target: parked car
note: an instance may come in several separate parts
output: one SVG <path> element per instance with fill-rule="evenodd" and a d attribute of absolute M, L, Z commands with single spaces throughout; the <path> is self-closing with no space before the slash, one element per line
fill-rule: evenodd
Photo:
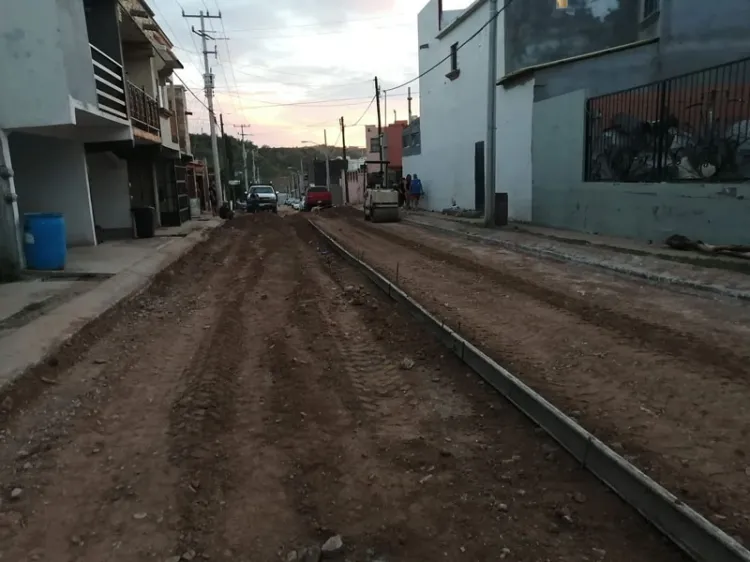
<path fill-rule="evenodd" d="M 302 208 L 306 211 L 310 211 L 314 207 L 321 207 L 328 208 L 332 207 L 332 195 L 327 187 L 317 186 L 312 186 L 307 189 L 304 200 L 304 204 Z"/>
<path fill-rule="evenodd" d="M 278 200 L 277 195 L 272 186 L 264 185 L 255 185 L 250 188 L 247 200 L 247 211 L 252 213 L 260 211 L 271 211 L 276 213 L 278 209 Z"/>

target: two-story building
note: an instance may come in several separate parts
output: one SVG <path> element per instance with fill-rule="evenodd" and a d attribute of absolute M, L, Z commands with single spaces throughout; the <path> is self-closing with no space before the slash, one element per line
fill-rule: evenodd
<path fill-rule="evenodd" d="M 0 53 L 0 127 L 7 135 L 17 202 L 5 197 L 3 204 L 17 206 L 19 216 L 31 212 L 55 212 L 64 215 L 68 245 L 94 245 L 104 236 L 132 236 L 131 208 L 140 206 L 156 207 L 157 222 L 167 213 L 180 211 L 179 179 L 174 177 L 181 155 L 189 151 L 186 121 L 178 125 L 174 90 L 169 79 L 174 69 L 181 67 L 165 34 L 154 20 L 154 14 L 142 0 L 31 0 L 4 5 L 0 28 L 5 47 Z"/>
<path fill-rule="evenodd" d="M 748 235 L 736 235 L 737 225 L 750 218 L 742 162 L 750 128 L 750 80 L 747 73 L 750 42 L 743 25 L 750 13 L 750 5 L 744 0 L 726 0 L 710 4 L 696 0 L 499 0 L 496 105 L 496 191 L 508 193 L 509 218 L 554 226 L 651 239 L 677 231 L 705 239 L 722 240 L 746 240 Z M 417 17 L 420 81 L 420 119 L 405 130 L 405 173 L 418 171 L 426 192 L 425 206 L 437 210 L 455 204 L 467 208 L 483 209 L 487 157 L 486 152 L 490 1 L 476 0 L 464 10 L 442 10 L 442 0 L 430 0 Z M 628 187 L 624 182 L 650 183 L 647 189 Z M 720 182 L 740 184 L 717 187 Z M 412 141 L 418 131 L 419 145 Z"/>

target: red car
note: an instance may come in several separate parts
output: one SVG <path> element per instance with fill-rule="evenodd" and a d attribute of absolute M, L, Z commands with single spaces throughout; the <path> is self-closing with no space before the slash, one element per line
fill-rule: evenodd
<path fill-rule="evenodd" d="M 323 207 L 328 208 L 332 207 L 332 196 L 328 188 L 319 186 L 312 186 L 307 189 L 304 201 L 304 210 L 309 211 L 315 207 Z"/>

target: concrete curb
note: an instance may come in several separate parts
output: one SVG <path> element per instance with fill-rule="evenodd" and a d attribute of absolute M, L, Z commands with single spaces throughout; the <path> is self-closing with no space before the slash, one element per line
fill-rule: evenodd
<path fill-rule="evenodd" d="M 727 297 L 750 301 L 750 291 L 737 290 L 722 286 L 714 285 L 677 277 L 665 275 L 647 270 L 599 261 L 548 249 L 536 248 L 505 240 L 497 240 L 471 233 L 463 232 L 417 220 L 406 216 L 402 221 L 416 226 L 433 230 L 440 233 L 463 237 L 470 240 L 481 243 L 502 246 L 515 251 L 536 257 L 541 257 L 560 261 L 578 263 L 599 268 L 661 284 L 672 285 L 699 291 L 712 293 Z"/>
<path fill-rule="evenodd" d="M 52 353 L 67 342 L 87 325 L 123 300 L 139 293 L 148 288 L 154 276 L 174 263 L 188 252 L 198 243 L 207 238 L 210 229 L 195 230 L 185 237 L 175 238 L 159 246 L 155 252 L 123 271 L 104 281 L 93 289 L 69 301 L 11 333 L 2 339 L 2 348 L 11 352 L 4 353 L 0 367 L 0 393 L 12 386 L 28 369 L 42 362 Z"/>
<path fill-rule="evenodd" d="M 376 285 L 393 299 L 406 305 L 414 317 L 426 324 L 448 348 L 529 418 L 542 428 L 588 470 L 609 487 L 692 558 L 699 562 L 750 562 L 750 551 L 703 517 L 599 440 L 532 389 L 430 313 L 410 296 L 370 266 L 357 258 L 310 220 L 311 225 L 347 260 L 362 270 Z"/>

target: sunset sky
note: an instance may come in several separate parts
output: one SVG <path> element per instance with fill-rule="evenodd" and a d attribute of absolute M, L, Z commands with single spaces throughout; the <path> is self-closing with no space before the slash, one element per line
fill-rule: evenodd
<path fill-rule="evenodd" d="M 384 89 L 396 86 L 418 75 L 416 16 L 427 0 L 146 0 L 156 13 L 157 20 L 176 45 L 175 52 L 186 68 L 177 74 L 203 102 L 201 40 L 189 31 L 191 26 L 200 27 L 197 19 L 183 20 L 180 12 L 193 13 L 208 9 L 214 15 L 220 8 L 224 20 L 207 20 L 207 26 L 215 31 L 214 37 L 228 37 L 229 41 L 217 40 L 218 59 L 210 58 L 216 82 L 216 111 L 223 114 L 226 132 L 239 135 L 238 124 L 249 124 L 253 142 L 259 145 L 298 146 L 304 141 L 323 143 L 323 129 L 327 130 L 329 144 L 341 145 L 337 121 L 342 114 L 348 124 L 354 123 L 363 115 L 374 93 L 373 79 L 377 74 Z M 393 123 L 395 109 L 399 120 L 407 117 L 407 88 L 387 94 L 387 121 Z M 189 107 L 194 112 L 190 132 L 209 132 L 207 109 L 190 95 Z M 347 145 L 364 146 L 364 125 L 346 130 Z M 464 8 L 471 0 L 444 0 L 444 9 Z M 412 87 L 414 115 L 419 113 L 418 81 Z M 374 103 L 360 124 L 377 122 Z"/>

